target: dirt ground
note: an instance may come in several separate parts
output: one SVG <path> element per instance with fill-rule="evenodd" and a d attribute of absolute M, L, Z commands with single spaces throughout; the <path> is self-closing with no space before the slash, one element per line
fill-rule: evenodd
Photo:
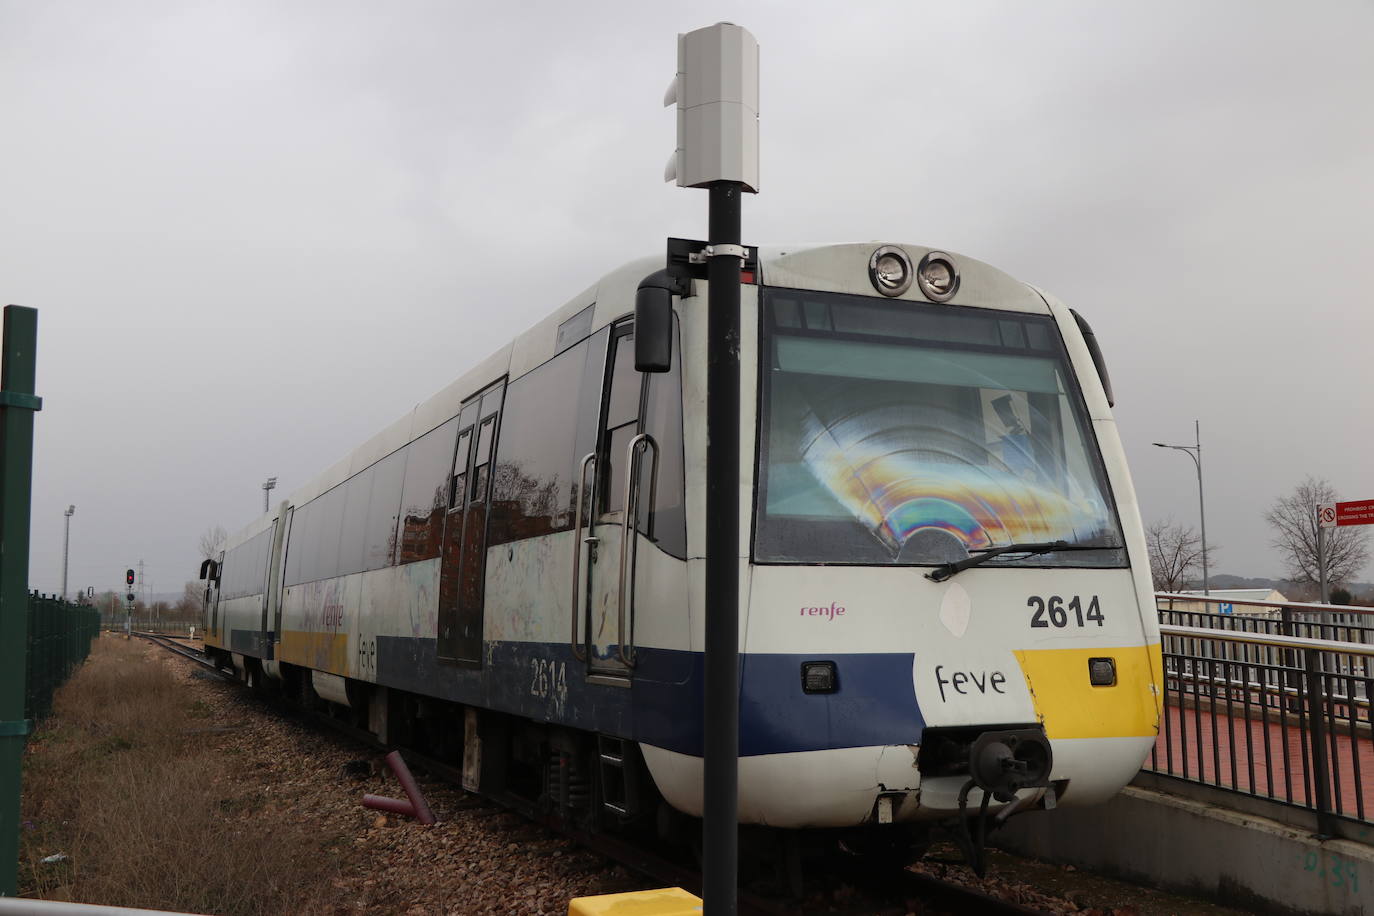
<path fill-rule="evenodd" d="M 380 764 L 382 754 L 298 725 L 258 701 L 240 686 L 218 681 L 191 663 L 145 643 L 106 636 L 99 641 L 91 659 L 59 694 L 56 712 L 32 737 L 26 757 L 20 892 L 52 899 L 207 913 L 565 914 L 572 897 L 645 888 L 645 880 L 454 787 L 420 779 L 440 823 L 430 827 L 360 807 L 364 792 L 401 797 L 402 791 Z M 1209 916 L 1239 912 L 993 852 L 988 877 L 979 883 L 951 849 L 938 848 L 917 868 L 1055 913 Z"/>

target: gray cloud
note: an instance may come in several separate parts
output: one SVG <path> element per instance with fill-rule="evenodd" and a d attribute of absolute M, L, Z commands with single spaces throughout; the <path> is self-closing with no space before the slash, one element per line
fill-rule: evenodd
<path fill-rule="evenodd" d="M 1328 3 L 1314 16 L 1277 3 L 874 5 L 716 4 L 684 13 L 644 3 L 479 5 L 436 3 L 0 3 L 0 121 L 7 129 L 0 155 L 0 298 L 40 308 L 39 383 L 31 586 L 59 588 L 63 508 L 74 502 L 71 585 L 107 587 L 141 557 L 156 588 L 173 591 L 194 572 L 196 536 L 213 522 L 234 529 L 261 508 L 261 480 L 276 475 L 287 492 L 615 264 L 704 230 L 705 197 L 660 184 L 674 123 L 658 103 L 675 64 L 675 33 L 725 18 L 748 26 L 762 43 L 762 193 L 746 203 L 746 235 L 757 242 L 883 239 L 936 244 L 986 260 L 1056 293 L 1088 316 L 1105 342 L 1119 398 L 1118 417 L 1146 518 L 1197 516 L 1192 465 L 1148 443 L 1189 440 L 1194 417 L 1203 422 L 1210 535 L 1224 547 L 1220 570 L 1257 576 L 1281 572 L 1261 518 L 1265 505 L 1308 473 L 1328 477 L 1346 498 L 1374 496 L 1368 416 L 1371 260 L 1363 251 L 1374 234 L 1374 124 L 1364 115 L 1374 75 L 1374 13 L 1366 3 Z"/>

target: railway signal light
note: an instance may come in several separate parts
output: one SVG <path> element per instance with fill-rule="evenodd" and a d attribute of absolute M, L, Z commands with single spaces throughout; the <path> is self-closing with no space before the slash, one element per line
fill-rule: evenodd
<path fill-rule="evenodd" d="M 133 569 L 126 569 L 126 586 L 132 587 L 135 582 L 135 573 Z"/>
<path fill-rule="evenodd" d="M 679 187 L 706 187 L 717 181 L 739 182 L 747 191 L 757 192 L 759 184 L 758 43 L 747 30 L 729 23 L 721 23 L 678 36 L 678 68 L 664 98 L 664 106 L 677 106 L 677 144 L 665 170 L 665 181 L 675 181 Z"/>
<path fill-rule="evenodd" d="M 127 601 L 131 603 L 135 600 L 135 595 L 130 591 L 126 596 Z"/>

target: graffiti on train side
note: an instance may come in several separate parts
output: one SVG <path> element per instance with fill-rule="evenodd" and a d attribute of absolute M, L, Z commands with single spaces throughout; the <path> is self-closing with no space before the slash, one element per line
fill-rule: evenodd
<path fill-rule="evenodd" d="M 566 641 L 571 579 L 571 532 L 560 533 L 499 545 L 488 550 L 485 593 L 486 607 L 485 622 L 487 639 L 522 642 L 545 642 Z"/>

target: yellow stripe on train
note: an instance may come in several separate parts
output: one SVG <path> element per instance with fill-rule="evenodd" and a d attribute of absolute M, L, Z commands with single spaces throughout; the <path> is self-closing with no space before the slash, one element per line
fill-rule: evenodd
<path fill-rule="evenodd" d="M 348 663 L 348 633 L 285 630 L 281 633 L 277 653 L 277 660 L 342 676 L 349 676 Z"/>
<path fill-rule="evenodd" d="M 1151 645 L 1108 648 L 1025 650 L 1015 651 L 1034 703 L 1037 715 L 1050 739 L 1069 739 L 1150 736 L 1157 734 L 1160 720 L 1163 681 L 1161 647 L 1156 643 Z M 1089 659 L 1105 657 L 1115 659 L 1117 682 L 1111 686 L 1093 686 L 1089 679 Z"/>

